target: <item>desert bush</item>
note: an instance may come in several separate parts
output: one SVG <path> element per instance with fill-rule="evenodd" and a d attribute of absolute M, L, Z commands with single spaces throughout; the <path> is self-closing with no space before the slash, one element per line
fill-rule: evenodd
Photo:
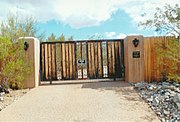
<path fill-rule="evenodd" d="M 158 58 L 158 64 L 161 64 L 163 67 L 161 72 L 162 76 L 163 78 L 164 76 L 164 80 L 180 82 L 180 66 L 179 68 L 180 60 L 180 40 L 178 39 L 176 39 L 172 40 L 174 39 L 168 41 L 168 44 L 165 44 L 161 42 L 156 44 L 156 51 Z"/>
<path fill-rule="evenodd" d="M 0 71 L 0 82 L 5 85 L 12 88 L 13 89 L 19 89 L 23 87 L 23 81 L 28 74 L 32 71 L 32 68 L 30 66 L 31 63 L 26 63 L 25 60 L 26 56 L 23 48 L 23 41 L 19 41 L 18 43 L 13 43 L 10 38 L 0 37 L 0 60 L 1 64 Z"/>

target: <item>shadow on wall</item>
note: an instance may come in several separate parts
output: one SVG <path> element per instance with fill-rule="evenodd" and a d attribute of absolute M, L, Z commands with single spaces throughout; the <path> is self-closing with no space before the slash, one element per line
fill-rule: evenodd
<path fill-rule="evenodd" d="M 80 88 L 88 88 L 96 90 L 99 90 L 101 92 L 108 90 L 111 91 L 115 92 L 115 93 L 124 99 L 131 101 L 142 101 L 142 100 L 138 95 L 137 93 L 129 83 L 121 81 L 116 81 L 118 82 L 100 82 L 90 83 L 86 83 L 82 84 L 82 87 Z"/>

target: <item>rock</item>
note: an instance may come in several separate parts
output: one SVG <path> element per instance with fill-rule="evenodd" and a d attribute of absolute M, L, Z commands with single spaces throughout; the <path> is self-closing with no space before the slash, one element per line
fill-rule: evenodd
<path fill-rule="evenodd" d="M 165 119 L 166 118 L 161 118 L 161 122 L 166 122 Z"/>
<path fill-rule="evenodd" d="M 180 89 L 176 89 L 176 92 L 179 93 L 180 93 Z"/>
<path fill-rule="evenodd" d="M 134 88 L 138 90 L 136 91 L 139 92 L 140 97 L 141 97 L 146 101 L 153 111 L 155 111 L 158 116 L 160 117 L 161 121 L 170 122 L 180 122 L 180 84 L 178 83 L 169 82 L 151 83 L 140 82 L 135 84 L 134 83 Z"/>
<path fill-rule="evenodd" d="M 171 113 L 169 111 L 165 110 L 163 112 L 165 115 L 169 115 Z"/>
<path fill-rule="evenodd" d="M 180 94 L 175 94 L 174 98 L 173 99 L 173 100 L 175 103 L 178 102 L 180 103 Z"/>
<path fill-rule="evenodd" d="M 3 92 L 3 89 L 1 85 L 0 86 L 0 93 Z"/>
<path fill-rule="evenodd" d="M 179 111 L 180 109 L 180 103 L 176 103 L 176 105 L 178 109 Z"/>
<path fill-rule="evenodd" d="M 175 112 L 171 115 L 175 118 L 179 118 L 178 117 L 180 118 L 180 112 L 178 113 L 179 112 Z"/>
<path fill-rule="evenodd" d="M 175 91 L 171 91 L 169 92 L 171 97 L 173 97 L 177 94 L 176 93 Z"/>
<path fill-rule="evenodd" d="M 10 89 L 6 88 L 5 87 L 4 91 L 6 94 L 10 93 Z"/>
<path fill-rule="evenodd" d="M 169 92 L 165 92 L 165 94 L 163 95 L 170 96 L 170 93 Z"/>
<path fill-rule="evenodd" d="M 6 93 L 4 92 L 2 92 L 1 91 L 0 96 L 2 96 Z"/>
<path fill-rule="evenodd" d="M 177 87 L 180 87 L 180 84 L 176 82 L 173 82 L 173 85 Z"/>
<path fill-rule="evenodd" d="M 134 87 L 139 90 L 145 89 L 146 87 L 146 83 L 144 82 L 139 82 L 135 84 Z"/>
<path fill-rule="evenodd" d="M 146 101 L 148 102 L 152 102 L 154 100 L 151 98 L 147 98 Z"/>
<path fill-rule="evenodd" d="M 151 91 L 154 90 L 158 89 L 156 88 L 158 87 L 153 84 L 149 84 L 148 86 L 147 84 L 147 89 Z"/>
<path fill-rule="evenodd" d="M 161 82 L 162 86 L 169 86 L 171 84 L 168 82 L 162 82 L 162 84 Z"/>
<path fill-rule="evenodd" d="M 164 90 L 169 89 L 173 91 L 176 91 L 178 89 L 176 87 L 172 86 L 163 86 L 160 88 Z"/>
<path fill-rule="evenodd" d="M 154 98 L 152 102 L 153 107 L 154 106 L 157 106 L 159 104 L 159 100 L 156 98 Z"/>
<path fill-rule="evenodd" d="M 4 99 L 1 95 L 0 100 L 1 101 L 5 100 Z"/>
<path fill-rule="evenodd" d="M 0 110 L 1 112 L 2 108 L 0 105 Z"/>

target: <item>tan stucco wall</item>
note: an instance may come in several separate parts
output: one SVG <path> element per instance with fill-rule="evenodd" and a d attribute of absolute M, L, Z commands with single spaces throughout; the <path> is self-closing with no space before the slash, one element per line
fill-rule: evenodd
<path fill-rule="evenodd" d="M 128 82 L 137 82 L 144 81 L 144 43 L 143 39 L 144 40 L 143 36 L 139 35 L 141 36 L 127 36 L 124 41 L 125 55 L 125 80 Z M 140 58 L 133 58 L 132 54 L 133 52 L 134 51 L 140 51 Z M 133 41 L 135 38 L 139 40 L 140 41 L 138 46 L 136 48 L 133 44 Z"/>
<path fill-rule="evenodd" d="M 24 37 L 19 39 L 25 41 L 29 43 L 29 48 L 25 51 L 26 57 L 25 61 L 26 60 L 29 64 L 30 62 L 32 69 L 32 73 L 25 78 L 24 83 L 24 88 L 33 88 L 38 86 L 39 84 L 39 74 L 40 60 L 39 62 L 40 58 L 40 44 L 39 40 L 35 39 L 37 38 L 31 37 Z"/>

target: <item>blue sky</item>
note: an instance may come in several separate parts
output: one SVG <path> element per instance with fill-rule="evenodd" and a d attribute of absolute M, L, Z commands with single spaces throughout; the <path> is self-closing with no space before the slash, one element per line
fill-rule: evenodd
<path fill-rule="evenodd" d="M 50 21 L 46 23 L 39 23 L 39 27 L 41 30 L 41 31 L 45 30 L 46 34 L 49 35 L 52 33 L 53 33 L 58 36 L 62 33 L 67 37 L 72 36 L 76 39 L 87 39 L 92 37 L 93 36 L 103 38 L 117 38 L 125 35 L 134 34 L 140 34 L 148 36 L 152 36 L 154 35 L 154 31 L 152 30 L 146 30 L 138 29 L 138 25 L 132 21 L 131 17 L 123 11 L 121 10 L 119 10 L 111 16 L 111 19 L 101 23 L 100 25 L 96 26 L 87 27 L 77 28 L 72 28 L 71 26 L 60 23 L 53 20 Z"/>
<path fill-rule="evenodd" d="M 133 35 L 140 34 L 146 36 L 157 36 L 158 34 L 153 31 L 153 29 L 146 30 L 137 26 L 140 21 L 143 21 L 148 18 L 151 18 L 155 11 L 155 8 L 158 7 L 162 8 L 166 4 L 172 4 L 170 5 L 180 4 L 180 0 L 125 0 L 66 0 L 31 0 L 27 1 L 21 0 L 0 0 L 1 7 L 0 10 L 0 21 L 5 19 L 8 14 L 12 13 L 22 17 L 25 16 L 33 16 L 38 22 L 38 27 L 40 30 L 40 32 L 45 32 L 47 36 L 53 33 L 57 36 L 63 33 L 66 37 L 73 36 L 74 39 L 88 39 L 93 36 L 96 38 L 100 37 L 101 38 L 123 38 L 127 35 Z M 141 16 L 146 13 L 144 17 Z"/>

